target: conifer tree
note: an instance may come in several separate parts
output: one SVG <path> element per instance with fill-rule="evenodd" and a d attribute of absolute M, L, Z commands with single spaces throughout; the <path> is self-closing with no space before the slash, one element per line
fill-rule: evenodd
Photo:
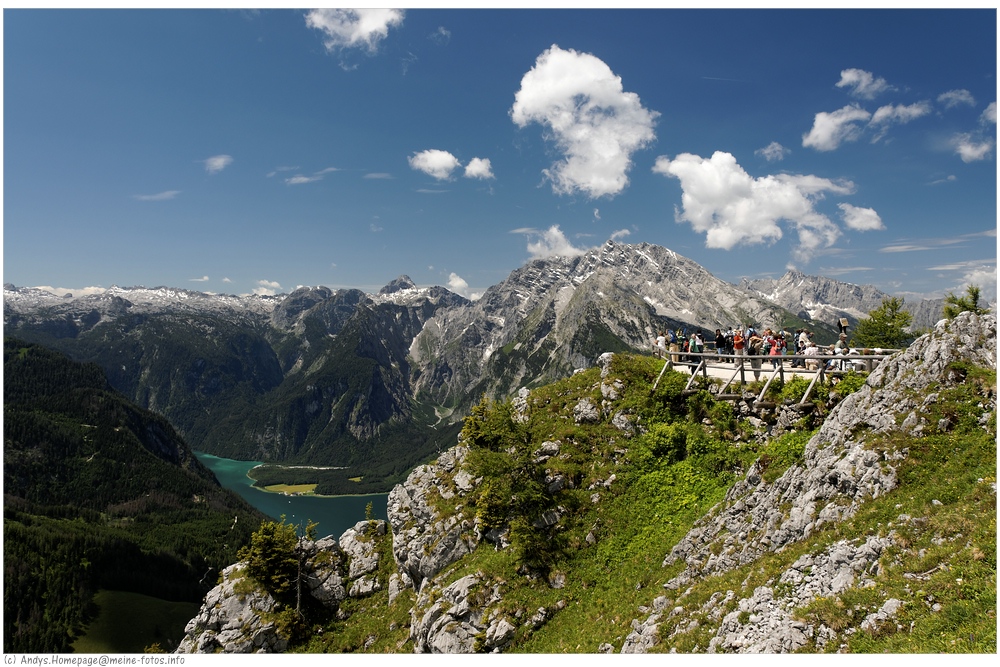
<path fill-rule="evenodd" d="M 943 316 L 947 319 L 953 319 L 962 312 L 968 311 L 980 315 L 989 312 L 989 308 L 981 308 L 978 303 L 981 293 L 980 286 L 970 285 L 966 289 L 966 296 L 961 297 L 949 292 L 945 299 L 945 304 L 943 310 Z"/>
<path fill-rule="evenodd" d="M 853 342 L 856 346 L 878 348 L 899 348 L 904 346 L 913 338 L 913 334 L 907 331 L 912 321 L 912 314 L 902 309 L 905 300 L 898 297 L 887 297 L 882 300 L 881 306 L 871 311 L 868 318 L 862 318 L 856 327 Z"/>

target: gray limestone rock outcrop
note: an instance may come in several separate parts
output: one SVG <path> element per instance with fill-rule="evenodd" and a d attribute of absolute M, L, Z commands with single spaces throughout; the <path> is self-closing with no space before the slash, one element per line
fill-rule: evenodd
<path fill-rule="evenodd" d="M 239 563 L 225 568 L 222 573 L 222 582 L 209 592 L 199 613 L 186 625 L 185 634 L 175 653 L 264 653 L 283 652 L 287 647 L 287 639 L 280 636 L 273 623 L 265 622 L 264 617 L 276 610 L 277 602 L 263 590 L 255 590 L 245 593 L 238 592 L 238 586 L 246 577 L 243 564 Z"/>
<path fill-rule="evenodd" d="M 280 604 L 260 586 L 250 580 L 245 571 L 245 564 L 240 562 L 223 569 L 221 582 L 208 593 L 198 614 L 187 623 L 184 637 L 175 652 L 180 653 L 278 653 L 286 650 L 288 642 L 271 615 L 280 610 Z M 327 537 L 316 541 L 300 538 L 298 547 L 303 557 L 303 591 L 328 608 L 336 608 L 348 595 L 359 596 L 376 590 L 371 584 L 378 561 L 375 539 L 386 534 L 386 525 L 383 520 L 359 522 L 341 537 L 342 548 L 333 537 Z"/>
<path fill-rule="evenodd" d="M 360 521 L 353 527 L 348 529 L 340 538 L 340 547 L 347 559 L 347 578 L 353 581 L 348 593 L 352 597 L 363 597 L 381 588 L 374 574 L 379 567 L 379 554 L 375 547 L 374 538 L 386 534 L 386 521 Z"/>
<path fill-rule="evenodd" d="M 430 586 L 421 591 L 411 612 L 411 635 L 415 653 L 473 653 L 479 651 L 488 652 L 501 649 L 513 638 L 517 626 L 499 612 L 489 613 L 488 606 L 501 600 L 499 585 L 484 581 L 484 576 L 478 573 L 468 575 L 440 589 L 436 586 Z"/>
<path fill-rule="evenodd" d="M 869 575 L 877 568 L 879 558 L 891 540 L 883 538 L 869 537 L 861 546 L 842 541 L 815 555 L 805 554 L 780 575 L 777 586 L 759 586 L 750 597 L 740 599 L 735 610 L 725 616 L 715 636 L 709 643 L 708 652 L 745 653 L 789 653 L 818 638 L 832 639 L 831 631 L 795 619 L 792 613 L 795 608 L 804 606 L 816 598 L 834 596 L 854 586 L 866 587 L 875 583 Z"/>
<path fill-rule="evenodd" d="M 393 553 L 404 584 L 412 586 L 418 593 L 423 582 L 463 556 L 473 551 L 479 542 L 473 520 L 464 514 L 460 505 L 451 515 L 443 516 L 433 507 L 432 495 L 447 500 L 462 496 L 474 487 L 475 481 L 462 474 L 460 468 L 469 449 L 460 445 L 441 453 L 436 463 L 419 466 L 410 473 L 405 482 L 394 487 L 387 498 L 387 512 L 393 535 Z"/>

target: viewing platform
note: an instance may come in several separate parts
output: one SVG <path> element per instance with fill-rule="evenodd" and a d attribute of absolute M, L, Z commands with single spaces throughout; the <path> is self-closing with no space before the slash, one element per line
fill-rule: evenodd
<path fill-rule="evenodd" d="M 744 398 L 742 393 L 726 393 L 728 389 L 763 380 L 764 384 L 757 399 L 760 403 L 775 379 L 785 382 L 797 376 L 811 378 L 810 384 L 799 404 L 806 405 L 815 385 L 843 375 L 851 371 L 867 373 L 872 371 L 881 361 L 898 351 L 894 349 L 866 349 L 859 353 L 852 354 L 792 355 L 751 355 L 721 354 L 713 350 L 699 353 L 667 352 L 664 356 L 665 363 L 654 386 L 654 391 L 667 368 L 691 374 L 683 393 L 694 393 L 698 390 L 693 388 L 698 377 L 724 381 L 716 396 L 722 400 L 738 400 Z M 818 368 L 806 368 L 807 363 Z M 777 367 L 773 366 L 775 360 L 779 360 Z"/>

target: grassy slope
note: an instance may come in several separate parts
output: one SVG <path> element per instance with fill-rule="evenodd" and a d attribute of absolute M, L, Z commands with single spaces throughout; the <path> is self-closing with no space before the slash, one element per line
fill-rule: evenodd
<path fill-rule="evenodd" d="M 714 593 L 736 592 L 727 612 L 758 586 L 775 583 L 779 574 L 805 552 L 816 553 L 835 541 L 893 534 L 893 545 L 883 554 L 875 588 L 851 589 L 836 598 L 820 599 L 795 612 L 798 618 L 838 630 L 838 642 L 826 645 L 825 651 L 866 652 L 996 652 L 996 440 L 995 413 L 987 430 L 977 424 L 983 392 L 996 390 L 995 372 L 976 369 L 977 380 L 941 393 L 933 409 L 958 424 L 952 432 L 896 442 L 890 440 L 872 445 L 889 449 L 909 447 L 909 455 L 899 468 L 897 489 L 868 503 L 850 520 L 821 529 L 806 540 L 734 571 L 703 580 L 669 603 L 667 608 L 682 607 L 682 613 L 663 617 L 656 651 L 703 652 L 720 624 L 699 610 Z M 619 650 L 633 620 L 649 616 L 639 608 L 661 595 L 678 596 L 661 587 L 683 564 L 661 568 L 663 558 L 699 516 L 723 498 L 727 489 L 752 461 L 765 454 L 770 462 L 764 478 L 772 480 L 799 456 L 810 432 L 792 433 L 765 446 L 732 442 L 731 432 L 723 449 L 713 437 L 689 447 L 689 456 L 678 463 L 646 455 L 639 438 L 629 442 L 603 424 L 580 428 L 564 416 L 582 395 L 592 395 L 597 378 L 593 370 L 532 392 L 534 442 L 557 437 L 570 457 L 562 465 L 581 482 L 559 499 L 571 511 L 557 540 L 564 547 L 554 560 L 549 580 L 565 575 L 565 587 L 553 588 L 544 578 L 519 575 L 513 549 L 498 552 L 486 543 L 445 573 L 445 584 L 473 571 L 503 586 L 502 610 L 521 625 L 508 652 L 596 652 L 603 642 Z M 312 651 L 407 652 L 412 591 L 405 591 L 390 608 L 386 589 L 372 597 L 344 603 L 350 619 L 334 622 L 302 649 Z M 635 358 L 627 371 L 626 400 L 641 401 L 659 367 L 650 359 Z M 906 603 L 894 621 L 872 632 L 859 629 L 862 620 L 893 596 Z M 613 470 L 618 479 L 596 504 L 586 489 L 591 480 L 606 479 Z M 550 610 L 550 619 L 534 633 L 524 625 L 540 606 Z M 382 559 L 383 587 L 394 568 L 389 550 Z M 669 416 L 646 405 L 647 425 Z M 670 637 L 680 627 L 690 628 L 696 619 L 697 627 Z M 587 543 L 588 532 L 597 537 L 596 545 Z"/>

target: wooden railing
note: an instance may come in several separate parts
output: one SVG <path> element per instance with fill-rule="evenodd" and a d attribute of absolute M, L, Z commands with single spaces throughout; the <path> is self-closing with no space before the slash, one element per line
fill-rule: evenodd
<path fill-rule="evenodd" d="M 758 381 L 761 375 L 769 376 L 756 401 L 761 402 L 774 379 L 779 378 L 784 382 L 785 374 L 806 376 L 813 375 L 812 381 L 799 404 L 806 403 L 816 384 L 824 381 L 826 377 L 840 375 L 850 370 L 861 372 L 870 372 L 884 359 L 897 351 L 891 348 L 854 354 L 794 355 L 751 355 L 721 354 L 716 351 L 700 352 L 666 352 L 665 363 L 653 387 L 654 392 L 666 370 L 678 366 L 690 369 L 691 374 L 684 391 L 689 391 L 699 375 L 705 379 L 709 378 L 709 370 L 722 371 L 732 368 L 732 374 L 714 377 L 726 380 L 717 394 L 726 397 L 725 391 L 739 378 L 739 385 L 748 385 L 747 371 L 754 373 L 754 381 Z M 812 362 L 818 362 L 818 368 L 810 369 L 803 366 Z M 826 368 L 831 361 L 836 364 L 836 368 Z M 802 366 L 793 366 L 787 363 L 801 362 Z M 772 368 L 766 368 L 765 364 L 771 364 Z M 759 366 L 754 367 L 754 362 L 759 362 Z M 773 367 L 775 360 L 779 365 Z"/>

